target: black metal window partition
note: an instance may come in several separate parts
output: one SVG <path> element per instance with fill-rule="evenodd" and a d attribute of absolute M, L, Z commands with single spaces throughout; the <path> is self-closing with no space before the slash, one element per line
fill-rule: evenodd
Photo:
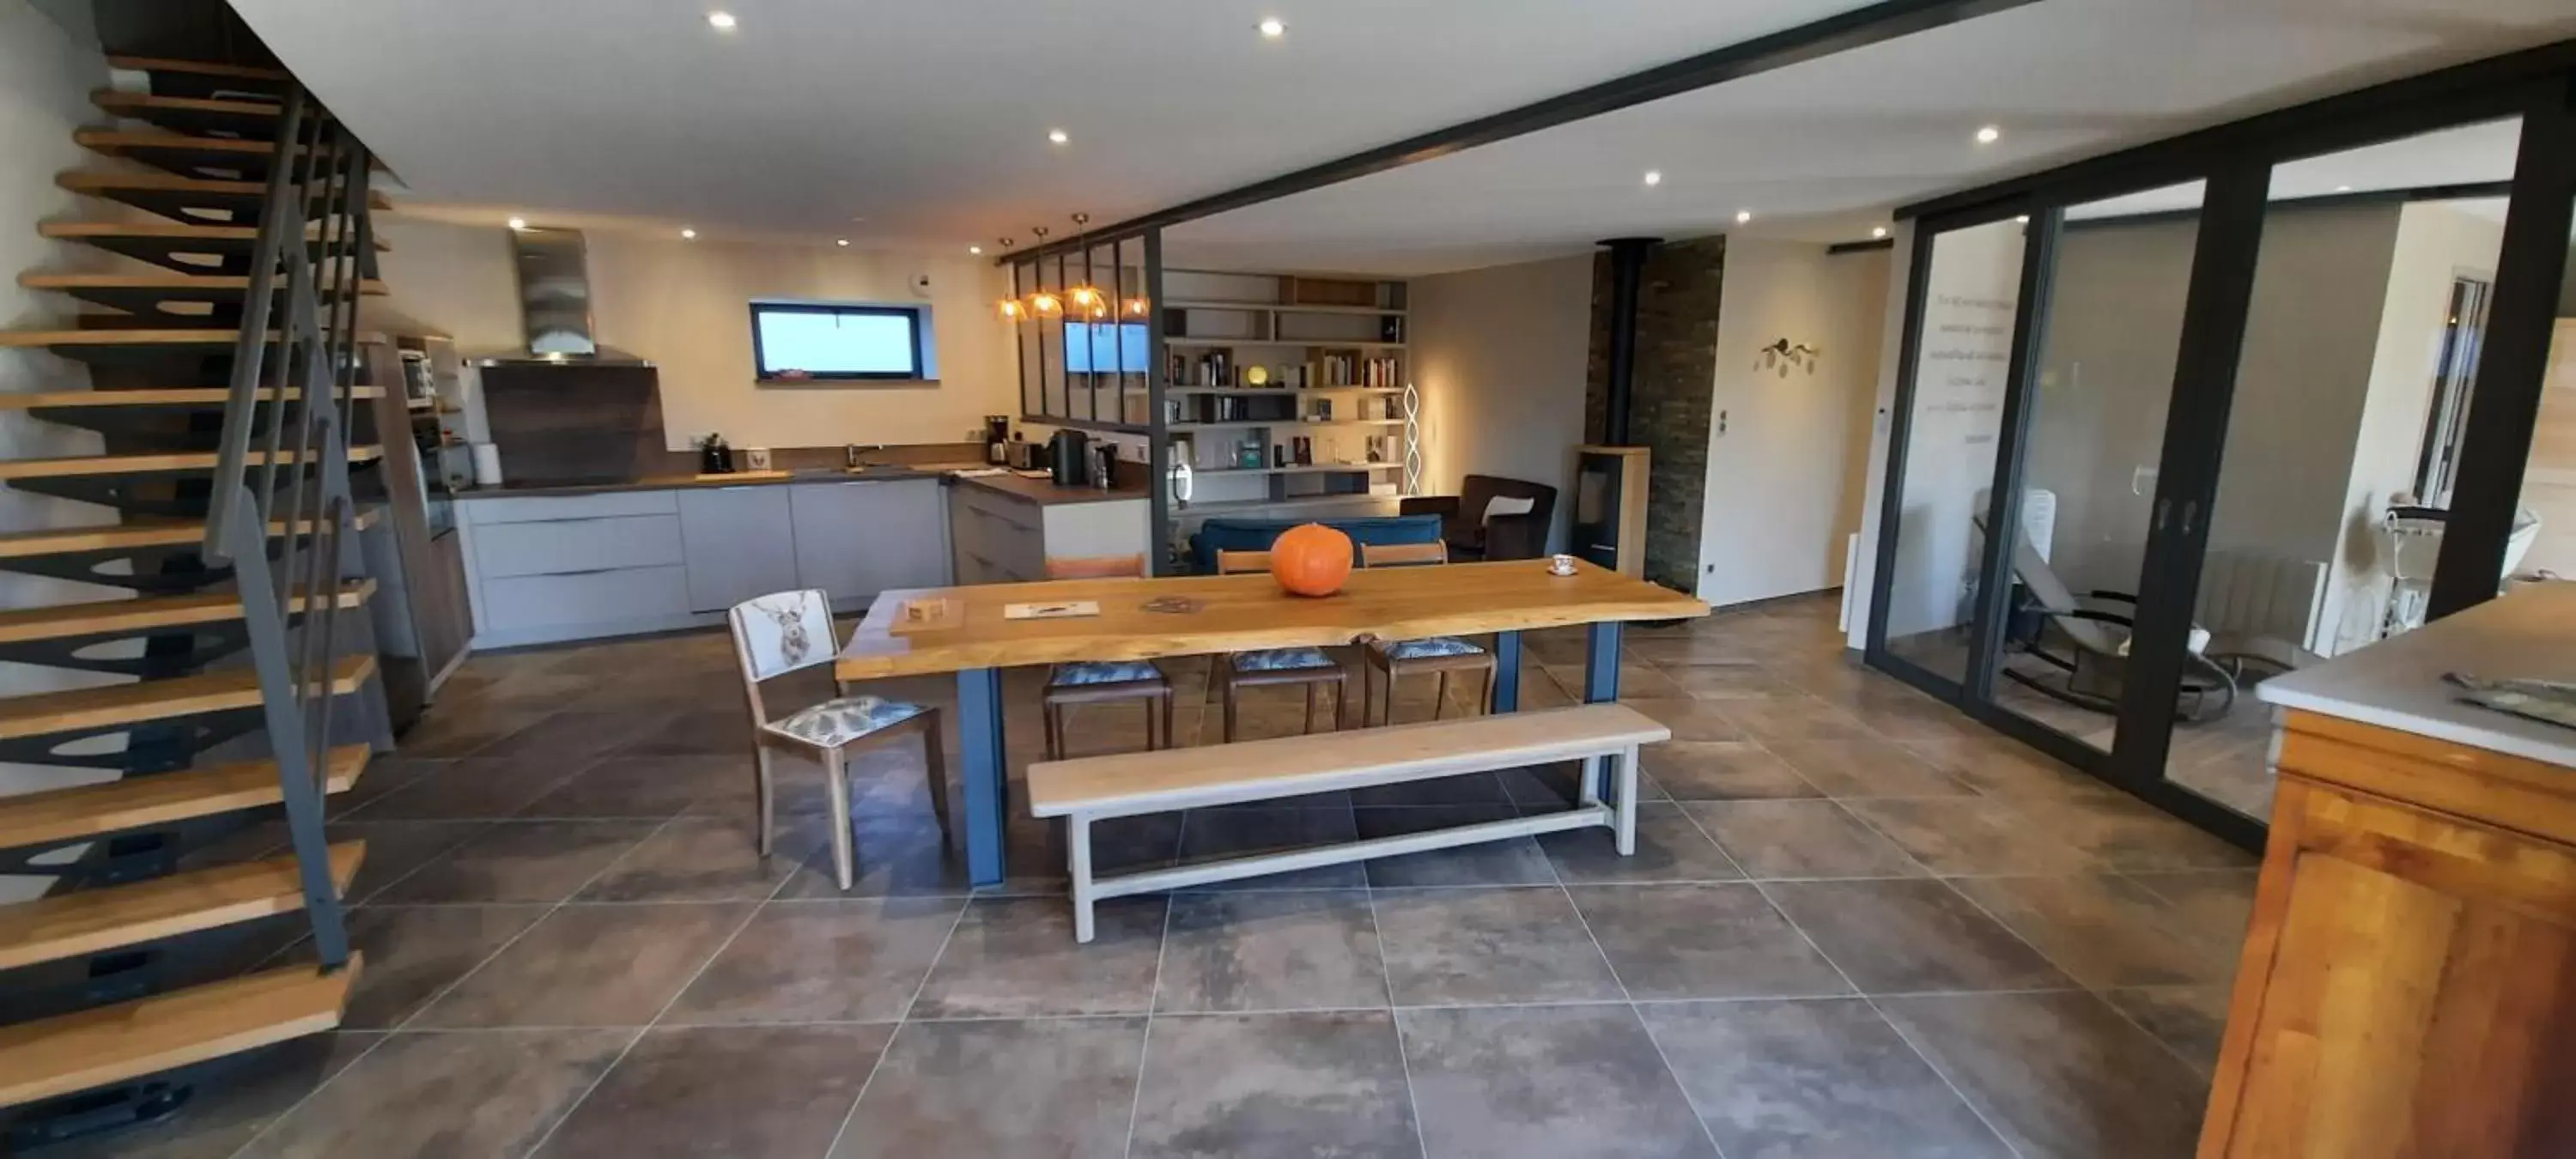
<path fill-rule="evenodd" d="M 1021 307 L 1012 324 L 1018 329 L 1021 422 L 1079 429 L 1098 435 L 1133 436 L 1144 443 L 1152 523 L 1150 561 L 1158 575 L 1169 568 L 1170 463 L 1166 429 L 1163 334 L 1161 236 L 1158 227 L 1084 236 L 1000 259 L 1010 270 L 1012 294 Z"/>
<path fill-rule="evenodd" d="M 2576 200 L 2576 41 L 2346 95 L 1901 210 L 1916 219 L 1865 659 L 2002 731 L 2237 844 L 2260 845 L 2263 811 L 2189 775 L 2196 748 L 2212 747 L 2193 721 L 2263 674 L 2245 654 L 2218 660 L 2205 621 L 2241 615 L 2218 597 L 2263 571 L 2236 551 L 2253 499 L 2222 482 L 2230 463 L 2270 453 L 2257 433 L 2286 421 L 2265 395 L 2297 335 L 2274 302 L 2300 218 L 2383 209 L 2393 224 L 2401 202 L 2509 194 L 2486 331 L 2469 385 L 2457 476 L 2430 601 L 2435 615 L 2495 596 L 2524 478 L 2568 255 L 2571 200 Z M 2100 417 L 2097 428 L 2161 445 L 2135 457 L 2123 514 L 2107 516 L 2097 494 L 2071 515 L 2060 493 L 2052 517 L 2095 535 L 2141 540 L 2114 576 L 2135 575 L 2128 602 L 2100 623 L 2119 632 L 2090 716 L 2058 716 L 2004 703 L 2021 691 L 2028 646 L 2064 622 L 2033 590 L 2051 569 L 2024 523 L 2051 462 L 2089 451 L 2065 424 L 2087 389 L 2125 371 L 2119 390 L 2162 405 L 2160 440 Z M 2119 358 L 2076 359 L 2051 347 L 2051 304 L 2084 297 L 2068 238 L 2099 250 L 2100 230 L 2159 226 L 2180 309 L 2130 321 Z M 2301 190 L 2297 180 L 2319 155 L 2518 116 L 2521 128 L 2509 183 L 2487 173 L 2442 188 Z M 2012 301 L 1974 286 L 2001 286 L 2001 236 L 2020 233 Z M 2426 428 L 2419 409 L 2395 425 L 2410 438 Z M 2249 704 L 2237 721 L 2268 732 L 2268 719 Z M 2411 445 L 2393 467 L 2411 480 L 2418 463 Z M 2275 250 L 2256 284 L 2269 219 Z M 1960 528 L 1962 505 L 1979 509 L 1973 531 Z M 1996 398 L 1995 357 L 2009 361 Z"/>

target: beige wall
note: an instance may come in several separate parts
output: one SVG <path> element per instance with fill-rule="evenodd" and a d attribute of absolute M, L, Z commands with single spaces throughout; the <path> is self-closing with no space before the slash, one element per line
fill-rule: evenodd
<path fill-rule="evenodd" d="M 96 255 L 39 238 L 38 222 L 79 217 L 90 207 L 53 185 L 56 172 L 88 166 L 88 157 L 70 139 L 75 128 L 97 121 L 87 94 L 107 81 L 106 65 L 94 45 L 67 33 L 22 0 L 0 0 L 0 159 L 0 272 L 0 325 L 21 329 L 69 326 L 77 309 L 69 299 L 20 290 L 14 278 L 20 271 L 98 268 Z M 98 435 L 12 413 L 0 414 L 0 456 L 10 459 L 99 453 Z M 117 522 L 111 509 L 0 487 L 0 532 Z M 0 349 L 0 389 L 15 392 L 83 389 L 89 385 L 85 366 L 39 351 Z M 0 576 L 0 607 L 17 608 L 120 598 L 124 590 L 7 574 Z M 76 686 L 124 682 L 122 678 L 0 663 L 0 695 L 17 695 Z M 114 776 L 104 771 L 0 764 L 0 795 L 67 786 Z M 49 878 L 0 876 L 0 902 L 37 895 Z"/>
<path fill-rule="evenodd" d="M 1886 305 L 1888 257 L 1884 250 L 1832 256 L 1821 244 L 1729 237 L 1718 325 L 1698 596 L 1717 606 L 1832 588 L 1842 582 L 1845 539 L 1858 525 L 1866 462 L 1869 406 L 1877 376 L 1877 327 Z M 1810 367 L 1767 360 L 1757 352 L 1781 338 L 1820 350 Z"/>
<path fill-rule="evenodd" d="M 1593 259 L 1585 255 L 1413 279 L 1410 283 L 1411 356 L 1422 401 L 1425 485 L 1434 494 L 1455 494 L 1464 474 L 1476 473 L 1547 483 L 1560 489 L 1551 544 L 1562 546 L 1570 505 L 1573 447 L 1582 442 Z"/>
<path fill-rule="evenodd" d="M 596 336 L 602 342 L 656 363 L 668 446 L 685 450 L 691 436 L 719 430 L 736 446 L 827 446 L 845 443 L 919 443 L 964 441 L 986 413 L 1016 413 L 1016 362 L 1009 329 L 990 308 L 1008 290 L 1007 277 L 980 258 L 712 240 L 683 241 L 596 230 L 587 233 Z M 775 387 L 755 384 L 748 305 L 759 298 L 930 305 L 937 384 Z M 397 218 L 383 231 L 396 250 L 385 259 L 389 314 L 449 333 L 469 352 L 514 349 L 522 342 L 506 232 Z M 914 295 L 911 280 L 926 272 L 934 287 L 927 299 Z"/>

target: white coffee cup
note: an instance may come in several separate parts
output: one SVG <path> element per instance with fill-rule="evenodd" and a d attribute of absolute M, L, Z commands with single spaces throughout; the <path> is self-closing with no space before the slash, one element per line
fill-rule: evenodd
<path fill-rule="evenodd" d="M 1551 558 L 1549 569 L 1551 574 L 1559 576 L 1570 576 L 1576 573 L 1575 557 L 1568 554 L 1557 554 Z"/>

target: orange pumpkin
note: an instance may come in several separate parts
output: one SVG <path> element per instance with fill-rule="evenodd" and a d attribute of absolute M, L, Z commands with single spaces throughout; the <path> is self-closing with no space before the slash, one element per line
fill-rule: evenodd
<path fill-rule="evenodd" d="M 1342 531 L 1312 523 L 1293 527 L 1279 536 L 1270 549 L 1272 574 L 1285 591 L 1302 596 L 1323 598 L 1339 591 L 1351 570 L 1353 549 L 1350 539 Z"/>

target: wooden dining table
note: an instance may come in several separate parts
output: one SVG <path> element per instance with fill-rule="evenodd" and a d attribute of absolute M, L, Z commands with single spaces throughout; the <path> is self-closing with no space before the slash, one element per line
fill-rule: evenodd
<path fill-rule="evenodd" d="M 1336 595 L 1314 598 L 1288 594 L 1268 575 L 1091 579 L 888 591 L 879 596 L 835 661 L 835 676 L 844 683 L 923 674 L 954 674 L 958 682 L 962 804 L 968 877 L 975 886 L 999 885 L 1004 877 L 1004 825 L 1008 807 L 1001 672 L 1008 667 L 1066 662 L 1136 660 L 1302 646 L 1337 646 L 1438 636 L 1493 635 L 1497 667 L 1492 704 L 1497 713 L 1517 710 L 1523 630 L 1588 626 L 1583 700 L 1591 703 L 1618 697 L 1620 639 L 1625 622 L 1704 617 L 1709 607 L 1695 598 L 1584 562 L 1562 577 L 1544 559 L 1356 570 Z M 1024 618 L 1031 607 L 1088 604 L 1087 614 Z"/>

